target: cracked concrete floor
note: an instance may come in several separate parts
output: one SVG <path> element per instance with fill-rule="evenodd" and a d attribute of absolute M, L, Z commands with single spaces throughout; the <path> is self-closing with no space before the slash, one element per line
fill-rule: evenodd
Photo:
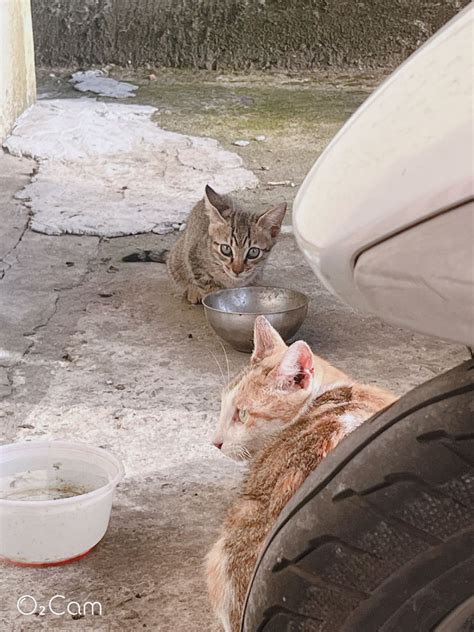
<path fill-rule="evenodd" d="M 191 307 L 172 295 L 164 267 L 158 264 L 123 264 L 120 257 L 136 249 L 167 247 L 176 236 L 140 236 L 101 240 L 95 237 L 51 237 L 29 231 L 27 210 L 12 196 L 26 183 L 35 163 L 0 155 L 0 410 L 1 440 L 74 439 L 106 447 L 123 460 L 127 476 L 117 491 L 109 531 L 94 552 L 79 562 L 64 567 L 45 569 L 2 568 L 0 582 L 0 628 L 7 630 L 154 630 L 161 632 L 198 632 L 215 629 L 208 607 L 202 575 L 202 558 L 216 533 L 223 514 L 241 478 L 243 468 L 225 459 L 208 443 L 218 414 L 221 376 L 213 355 L 226 367 L 220 348 L 206 324 L 201 307 Z M 400 393 L 466 359 L 466 349 L 393 328 L 375 319 L 357 314 L 323 290 L 304 262 L 291 235 L 285 235 L 276 248 L 263 280 L 270 284 L 297 287 L 311 295 L 310 313 L 300 333 L 318 352 L 358 378 L 387 386 Z M 104 614 L 75 619 L 69 615 L 21 616 L 16 609 L 16 600 L 27 593 L 43 603 L 58 592 L 75 601 L 101 601 Z M 274 191 L 258 190 L 245 193 L 245 200 L 265 205 Z M 227 348 L 233 374 L 249 357 Z M 293 174 L 303 177 L 312 147 L 308 144 L 301 163 L 292 163 Z M 290 202 L 294 190 L 285 190 Z"/>

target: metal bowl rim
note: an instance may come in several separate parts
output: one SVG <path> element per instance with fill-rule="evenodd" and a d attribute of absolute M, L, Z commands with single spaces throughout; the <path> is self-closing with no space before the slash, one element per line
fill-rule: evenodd
<path fill-rule="evenodd" d="M 309 302 L 309 298 L 304 293 L 299 291 L 281 287 L 267 286 L 246 286 L 238 288 L 226 288 L 212 292 L 203 298 L 202 303 L 205 309 L 213 311 L 222 314 L 247 315 L 249 316 L 285 314 L 308 306 Z M 220 293 L 238 290 L 248 290 L 257 289 L 257 288 L 261 289 L 282 290 L 298 295 L 303 301 L 301 305 L 283 310 L 276 311 L 256 312 L 234 311 L 227 311 L 210 306 L 206 303 L 206 299 L 211 296 Z"/>

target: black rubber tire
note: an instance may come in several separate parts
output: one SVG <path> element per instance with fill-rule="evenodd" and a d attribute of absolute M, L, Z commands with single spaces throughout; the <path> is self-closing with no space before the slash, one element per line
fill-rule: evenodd
<path fill-rule="evenodd" d="M 243 632 L 421 632 L 436 629 L 444 620 L 456 621 L 456 629 L 474 629 L 474 555 L 474 361 L 471 360 L 409 392 L 389 409 L 375 416 L 347 438 L 322 462 L 283 511 L 260 556 L 247 598 L 242 627 Z M 462 625 L 457 615 L 447 616 L 461 611 Z"/>

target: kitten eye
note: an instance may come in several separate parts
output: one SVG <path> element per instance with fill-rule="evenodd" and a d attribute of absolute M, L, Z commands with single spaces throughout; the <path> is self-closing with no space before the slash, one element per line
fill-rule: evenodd
<path fill-rule="evenodd" d="M 229 245 L 224 243 L 220 245 L 220 252 L 225 256 L 230 257 L 232 254 L 232 249 Z"/>
<path fill-rule="evenodd" d="M 260 248 L 255 247 L 251 247 L 248 251 L 246 258 L 249 259 L 255 259 L 259 256 L 261 252 Z"/>

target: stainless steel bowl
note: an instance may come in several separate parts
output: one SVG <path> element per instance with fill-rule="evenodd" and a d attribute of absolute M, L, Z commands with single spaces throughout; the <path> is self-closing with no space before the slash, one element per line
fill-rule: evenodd
<path fill-rule="evenodd" d="M 253 331 L 255 319 L 259 315 L 264 315 L 286 341 L 295 335 L 306 317 L 308 306 L 308 299 L 303 293 L 289 289 L 268 287 L 246 287 L 242 288 L 219 290 L 208 295 L 202 300 L 207 320 L 219 337 L 228 342 L 237 350 L 250 353 L 253 349 Z"/>

